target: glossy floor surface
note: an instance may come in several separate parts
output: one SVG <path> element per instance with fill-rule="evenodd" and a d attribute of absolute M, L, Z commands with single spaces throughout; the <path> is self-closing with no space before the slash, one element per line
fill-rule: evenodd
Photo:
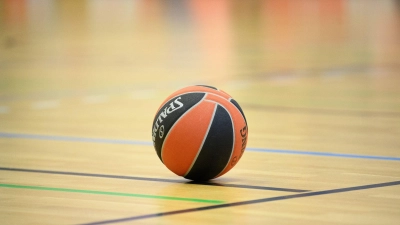
<path fill-rule="evenodd" d="M 400 215 L 400 1 L 378 1 L 339 0 L 317 1 L 215 1 L 211 0 L 169 1 L 142 0 L 130 1 L 49 1 L 2 0 L 0 4 L 0 224 L 272 224 L 399 224 Z M 203 84 L 215 86 L 231 94 L 243 108 L 249 127 L 249 138 L 246 151 L 240 161 L 229 173 L 208 183 L 194 183 L 172 174 L 159 160 L 151 142 L 152 120 L 159 106 L 169 94 L 182 87 L 195 84 Z"/>

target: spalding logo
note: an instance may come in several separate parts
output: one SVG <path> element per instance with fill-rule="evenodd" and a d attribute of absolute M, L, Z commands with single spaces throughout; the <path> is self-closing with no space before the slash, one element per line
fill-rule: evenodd
<path fill-rule="evenodd" d="M 158 128 L 159 128 L 163 121 L 168 115 L 177 110 L 183 107 L 184 104 L 179 101 L 180 98 L 181 100 L 181 97 L 179 97 L 177 98 L 167 106 L 164 109 L 160 114 L 156 121 L 155 122 L 152 135 L 153 143 L 155 143 L 156 136 Z M 160 129 L 160 133 L 159 136 L 161 139 L 164 135 L 164 130 L 165 129 Z M 163 128 L 163 124 L 162 127 Z"/>
<path fill-rule="evenodd" d="M 234 156 L 234 157 L 231 163 L 231 166 L 234 166 L 237 162 L 239 157 L 239 160 L 242 156 L 246 147 L 247 141 L 248 132 L 247 129 L 247 125 L 245 125 L 240 131 L 241 139 L 242 137 L 241 143 L 242 141 L 241 148 L 241 152 L 239 156 L 240 157 Z"/>

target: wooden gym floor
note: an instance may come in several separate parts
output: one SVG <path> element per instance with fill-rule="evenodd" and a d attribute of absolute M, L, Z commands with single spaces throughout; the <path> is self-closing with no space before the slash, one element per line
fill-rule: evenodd
<path fill-rule="evenodd" d="M 132 1 L 51 1 L 2 0 L 0 4 L 0 224 L 308 224 L 399 224 L 400 218 L 400 1 L 378 1 L 337 0 L 319 1 L 207 1 L 201 0 L 179 1 L 136 0 Z M 242 160 L 229 173 L 209 183 L 193 183 L 172 174 L 159 160 L 151 143 L 151 126 L 153 117 L 160 103 L 174 90 L 192 84 L 205 84 L 215 86 L 231 94 L 242 105 L 250 127 L 248 145 Z"/>

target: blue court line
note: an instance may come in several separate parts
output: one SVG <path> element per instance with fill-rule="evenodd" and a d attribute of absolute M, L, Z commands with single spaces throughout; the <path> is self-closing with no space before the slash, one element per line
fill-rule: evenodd
<path fill-rule="evenodd" d="M 66 136 L 44 135 L 30 134 L 8 133 L 4 132 L 0 132 L 0 138 L 5 138 L 26 139 L 34 139 L 39 140 L 58 141 L 77 142 L 98 143 L 117 144 L 138 145 L 148 145 L 153 146 L 152 142 L 144 141 L 127 140 L 117 139 L 112 139 L 94 138 L 80 137 Z"/>
<path fill-rule="evenodd" d="M 400 157 L 377 156 L 369 155 L 348 154 L 341 153 L 323 152 L 302 151 L 288 150 L 269 149 L 259 148 L 246 148 L 246 151 L 260 152 L 273 153 L 285 154 L 302 155 L 322 156 L 329 157 L 353 158 L 364 159 L 386 160 L 393 161 L 400 161 Z"/>
<path fill-rule="evenodd" d="M 26 134 L 0 132 L 0 138 L 30 139 L 56 141 L 78 142 L 93 143 L 120 144 L 133 145 L 153 146 L 152 142 L 148 141 L 127 140 L 119 139 L 90 138 L 83 137 L 63 136 L 48 135 Z M 369 155 L 347 154 L 342 153 L 322 152 L 305 151 L 293 150 L 269 149 L 265 148 L 257 148 L 247 147 L 246 151 L 282 154 L 303 155 L 319 156 L 328 157 L 350 158 L 365 159 L 379 160 L 394 161 L 400 161 L 400 157 L 378 156 Z"/>

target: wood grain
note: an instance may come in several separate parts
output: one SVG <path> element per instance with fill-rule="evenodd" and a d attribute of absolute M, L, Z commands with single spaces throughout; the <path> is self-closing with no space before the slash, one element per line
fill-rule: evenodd
<path fill-rule="evenodd" d="M 28 1 L 0 1 L 0 139 L 0 192 L 0 224 L 308 224 L 397 224 L 400 219 L 400 65 L 400 13 L 397 1 L 323 1 L 191 1 L 185 2 L 151 1 L 44 1 L 32 3 Z M 160 162 L 151 143 L 151 123 L 158 107 L 169 94 L 182 87 L 193 84 L 204 84 L 218 87 L 233 96 L 243 108 L 249 125 L 248 148 L 240 162 L 230 172 L 208 184 L 194 183 L 174 175 Z M 192 201 L 186 199 L 217 200 L 218 204 Z M 131 196 L 118 196 L 109 193 L 127 193 Z M 369 156 L 381 156 L 386 158 L 366 159 Z M 156 196 L 172 197 L 163 200 Z"/>

